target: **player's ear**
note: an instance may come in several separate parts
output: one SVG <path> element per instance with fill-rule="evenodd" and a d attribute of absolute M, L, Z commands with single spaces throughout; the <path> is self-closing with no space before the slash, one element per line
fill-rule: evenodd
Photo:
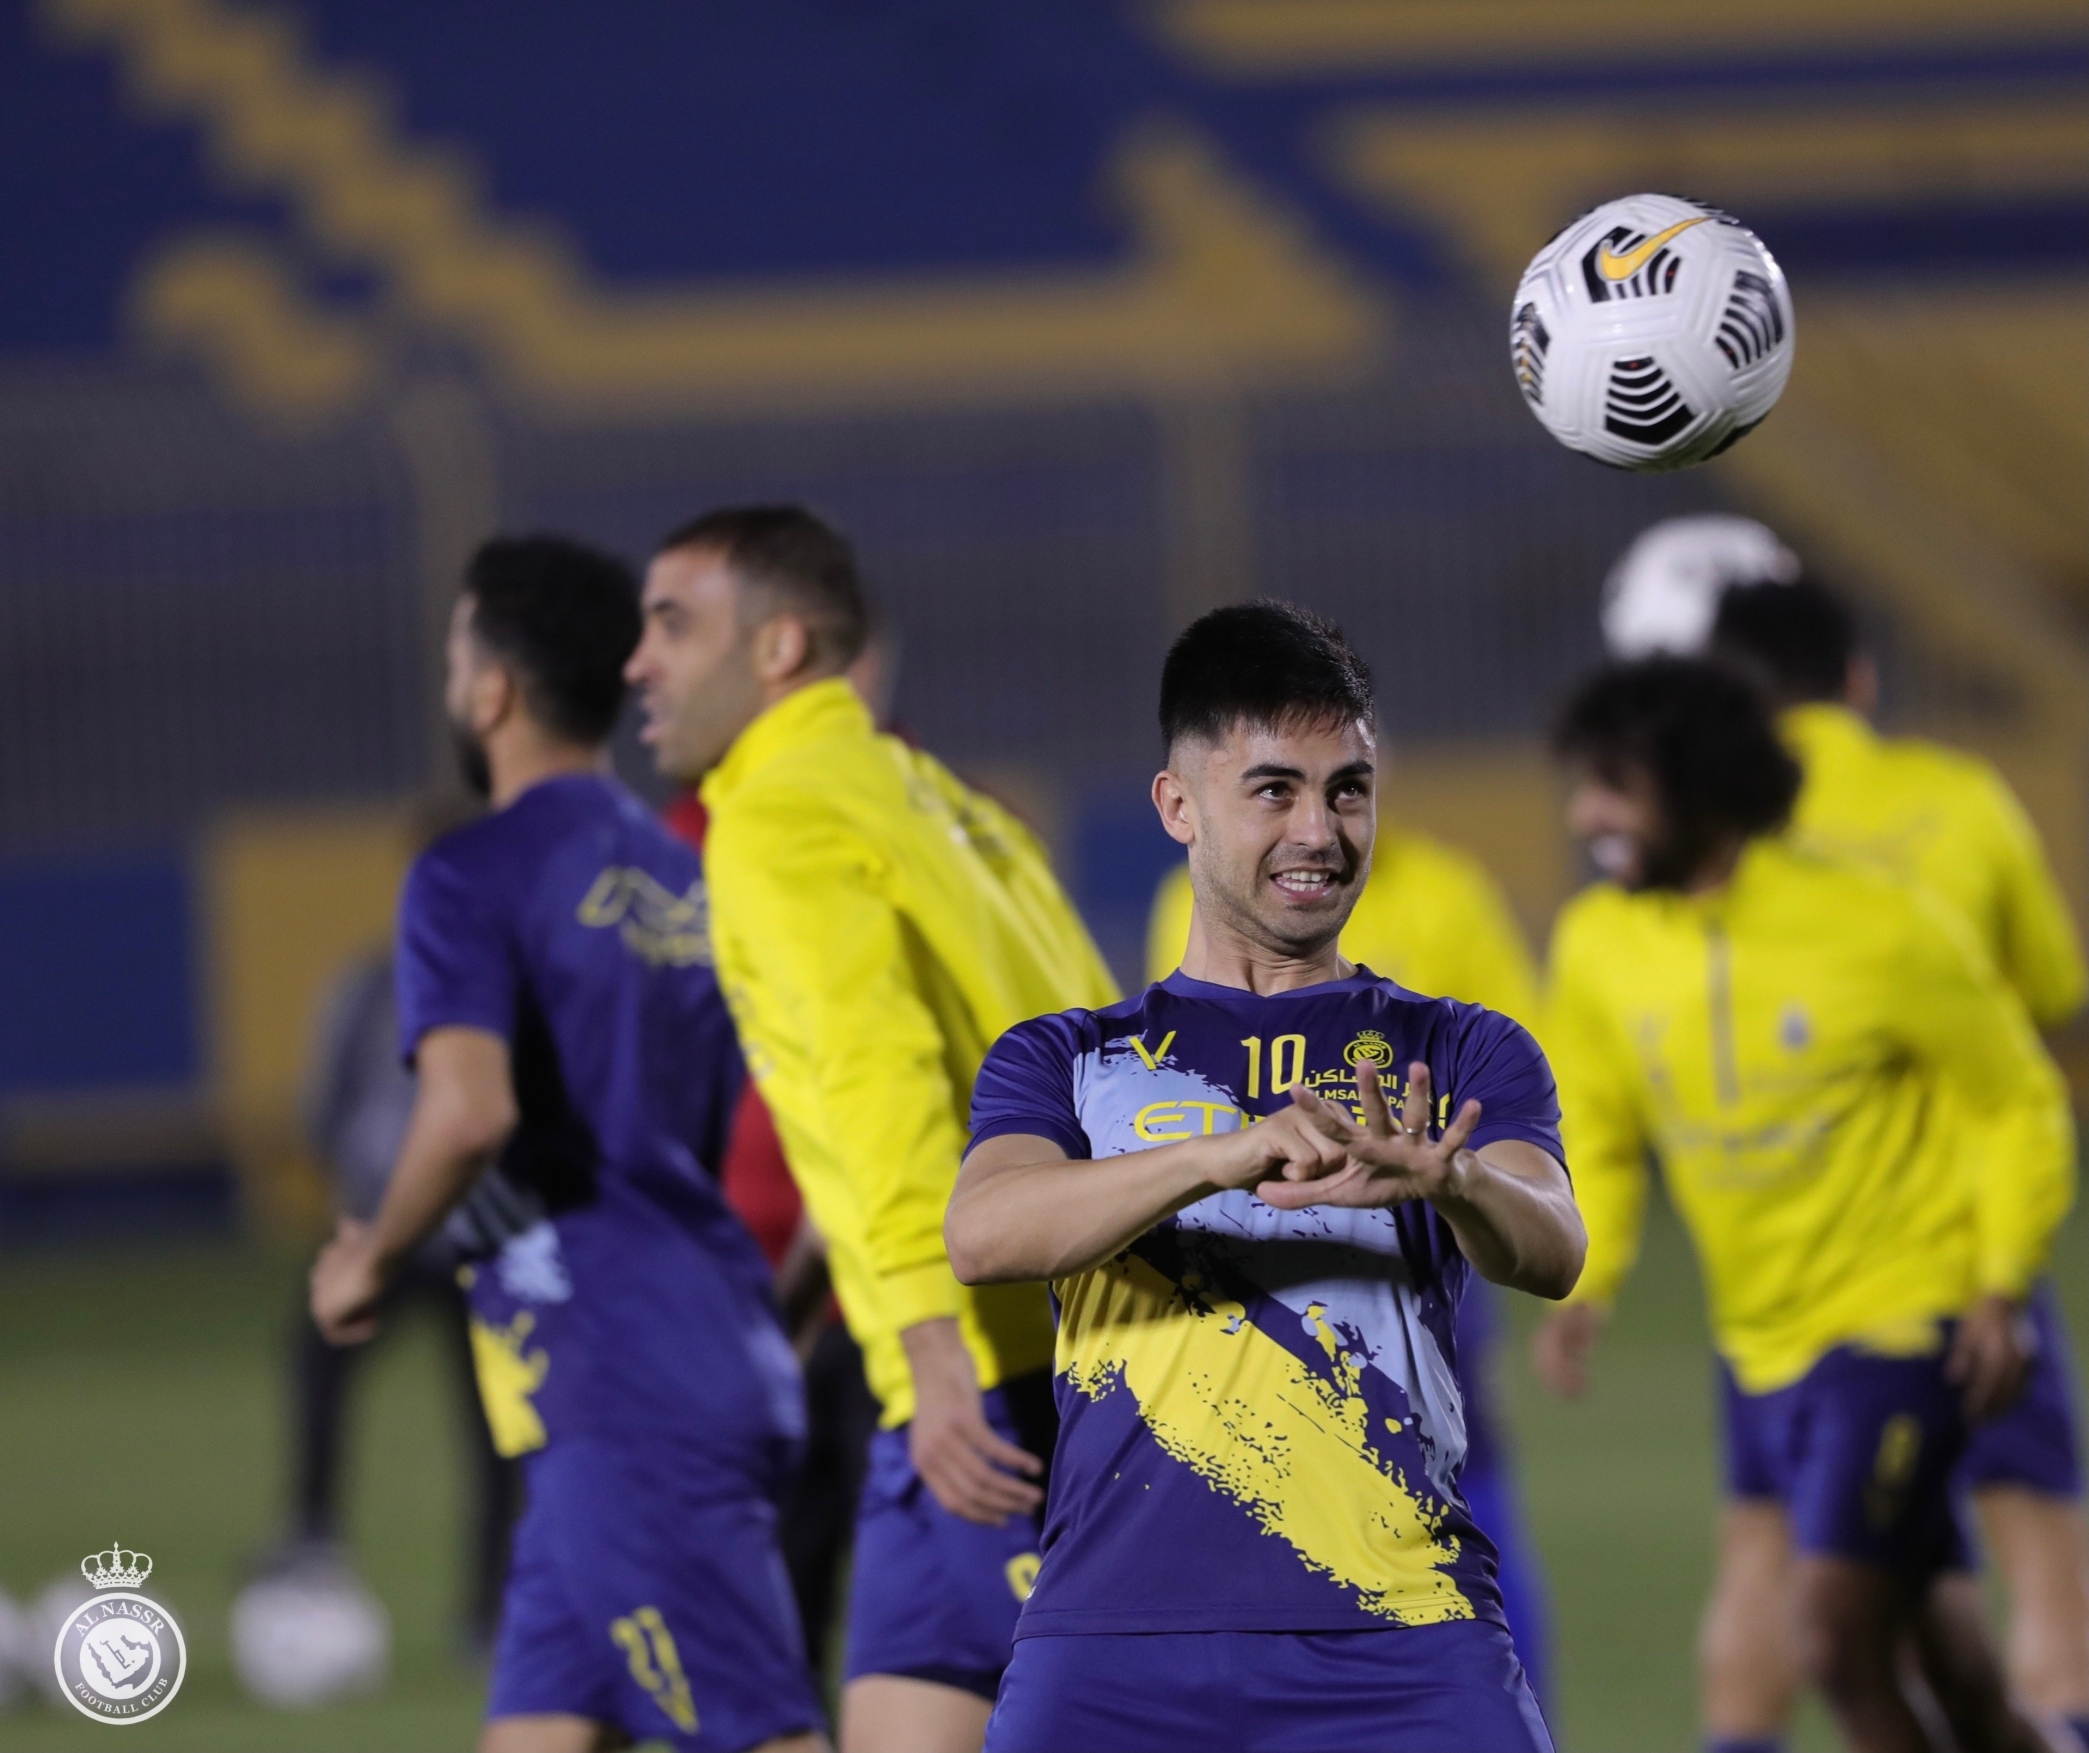
<path fill-rule="evenodd" d="M 520 705 L 520 690 L 512 674 L 504 664 L 494 661 L 481 661 L 476 665 L 468 684 L 468 721 L 473 734 L 482 738 L 506 720 Z"/>
<path fill-rule="evenodd" d="M 1173 840 L 1188 846 L 1195 838 L 1195 805 L 1189 789 L 1182 779 L 1171 769 L 1164 769 L 1153 780 L 1151 794 L 1163 827 Z"/>
<path fill-rule="evenodd" d="M 1878 710 L 1880 683 L 1876 662 L 1866 653 L 1859 652 L 1852 657 L 1846 672 L 1842 702 L 1861 716 L 1870 717 Z"/>
<path fill-rule="evenodd" d="M 752 643 L 752 658 L 757 679 L 764 684 L 780 683 L 791 680 L 806 668 L 814 656 L 815 646 L 810 627 L 800 615 L 779 612 L 756 626 Z"/>

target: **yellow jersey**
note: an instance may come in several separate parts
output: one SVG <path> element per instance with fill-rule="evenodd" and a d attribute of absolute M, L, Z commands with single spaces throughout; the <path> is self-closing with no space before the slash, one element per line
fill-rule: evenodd
<path fill-rule="evenodd" d="M 837 677 L 797 690 L 752 722 L 701 786 L 710 822 L 704 857 L 720 983 L 811 1217 L 827 1243 L 836 1291 L 889 1427 L 911 1418 L 914 1389 L 899 1334 L 928 1318 L 956 1317 L 985 1387 L 1051 1363 L 1054 1335 L 1046 1291 L 1039 1285 L 963 1287 L 950 1271 L 941 1224 L 966 1142 L 972 1083 L 989 1046 L 1011 1025 L 1042 1013 L 1112 1003 L 1116 986 L 1034 837 L 1000 806 L 968 790 L 934 759 L 878 732 L 850 685 Z"/>
<path fill-rule="evenodd" d="M 2053 1028 L 2080 1008 L 2089 978 L 2075 928 L 2034 828 L 2004 781 L 1986 762 L 1916 738 L 1882 738 L 1857 713 L 1833 704 L 1809 704 L 1783 714 L 1779 729 L 1806 773 L 1792 825 L 1810 843 L 1874 862 L 1929 889 L 1966 919 L 2040 1027 Z"/>
<path fill-rule="evenodd" d="M 1538 1008 L 1535 971 L 1523 937 L 1497 885 L 1479 861 L 1422 834 L 1380 830 L 1368 879 L 1340 941 L 1342 955 L 1417 993 L 1483 1005 L 1533 1028 Z M 1173 868 L 1159 885 L 1148 921 L 1147 958 L 1149 979 L 1160 980 L 1178 968 L 1187 944 L 1194 904 L 1188 867 Z"/>
<path fill-rule="evenodd" d="M 1654 1152 L 1701 1260 L 1715 1342 L 1746 1392 L 1763 1393 L 1797 1380 L 1823 1353 L 1843 1342 L 1914 1354 L 1934 1347 L 1938 1321 L 1988 1293 L 2024 1294 L 2072 1197 L 2074 1137 L 2064 1088 L 2023 1007 L 1954 912 L 1918 887 L 1778 836 L 1751 842 L 1724 888 L 1698 897 L 1595 885 L 1567 904 L 1556 929 L 1544 1041 L 1561 1090 L 1564 1144 L 1590 1241 L 1576 1300 L 1609 1303 L 1635 1258 L 1644 1206 L 1646 1154 Z M 1938 1116 L 1946 1091 L 1980 1114 L 1974 1128 Z"/>

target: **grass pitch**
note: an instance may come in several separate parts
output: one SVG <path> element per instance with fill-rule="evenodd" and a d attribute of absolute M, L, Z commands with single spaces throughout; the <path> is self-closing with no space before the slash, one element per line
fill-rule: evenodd
<path fill-rule="evenodd" d="M 425 1325 L 393 1333 L 355 1388 L 349 1522 L 359 1565 L 392 1614 L 395 1654 L 390 1684 L 379 1697 L 302 1714 L 264 1710 L 243 1698 L 230 1671 L 225 1623 L 246 1560 L 276 1537 L 285 1495 L 285 1356 L 304 1263 L 226 1244 L 161 1252 L 13 1256 L 0 1264 L 0 1582 L 22 1600 L 115 1539 L 148 1550 L 156 1564 L 149 1590 L 180 1617 L 192 1653 L 189 1680 L 163 1716 L 122 1732 L 132 1753 L 444 1753 L 473 1744 L 484 1676 L 456 1649 L 463 1483 L 449 1375 Z M 1696 1275 L 1675 1222 L 1657 1208 L 1643 1261 L 1609 1334 L 1589 1401 L 1563 1408 L 1537 1391 L 1522 1361 L 1528 1306 L 1499 1363 L 1532 1521 L 1549 1568 L 1557 1635 L 1561 1745 L 1588 1753 L 1664 1753 L 1696 1743 L 1691 1644 L 1709 1565 L 1714 1484 L 1711 1386 Z M 0 1716 L 0 1753 L 54 1753 L 111 1747 L 110 1730 L 39 1699 Z M 2076 1332 L 2082 1332 L 2089 1229 L 2077 1218 L 2064 1235 L 2057 1272 Z M 1809 1711 L 1794 1746 L 1819 1750 L 1833 1744 L 1817 1712 Z"/>

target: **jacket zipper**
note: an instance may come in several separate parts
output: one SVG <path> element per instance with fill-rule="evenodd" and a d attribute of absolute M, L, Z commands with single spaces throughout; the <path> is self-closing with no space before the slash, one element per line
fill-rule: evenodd
<path fill-rule="evenodd" d="M 1735 1106 L 1740 1098 L 1739 1078 L 1735 1052 L 1731 979 L 1731 944 L 1722 924 L 1707 923 L 1708 974 L 1712 1054 L 1716 1093 L 1722 1105 Z"/>

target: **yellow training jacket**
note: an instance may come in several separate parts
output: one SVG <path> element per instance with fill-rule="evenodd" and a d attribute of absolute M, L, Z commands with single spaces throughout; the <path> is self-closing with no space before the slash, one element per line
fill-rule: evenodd
<path fill-rule="evenodd" d="M 1871 861 L 1928 888 L 1964 916 L 2041 1027 L 2054 1027 L 2080 1007 L 2088 980 L 2076 931 L 2032 825 L 2000 775 L 1978 758 L 1915 739 L 1880 737 L 1860 716 L 1842 706 L 1819 704 L 1798 707 L 1781 718 L 1780 729 L 1806 773 L 1793 824 L 1801 839 Z"/>
<path fill-rule="evenodd" d="M 709 819 L 705 858 L 712 938 L 722 988 L 809 1212 L 827 1243 L 835 1287 L 889 1427 L 910 1418 L 914 1392 L 899 1333 L 928 1318 L 956 1316 L 985 1386 L 1051 1363 L 1054 1335 L 1043 1286 L 962 1287 L 950 1272 L 941 1224 L 966 1143 L 971 1086 L 987 1049 L 1010 1025 L 1039 1014 L 1114 1002 L 1115 985 L 1033 836 L 1000 807 L 968 790 L 934 759 L 880 733 L 846 680 L 830 679 L 794 692 L 748 726 L 701 788 Z"/>
<path fill-rule="evenodd" d="M 1478 861 L 1421 834 L 1379 830 L 1372 870 L 1340 941 L 1342 955 L 1418 993 L 1484 1005 L 1536 1029 L 1536 978 L 1524 940 L 1495 882 Z M 1148 978 L 1160 980 L 1179 967 L 1187 943 L 1195 899 L 1185 864 L 1171 871 L 1160 883 L 1149 917 Z"/>
<path fill-rule="evenodd" d="M 1747 1392 L 1762 1393 L 1796 1380 L 1827 1350 L 1846 1341 L 1914 1354 L 1936 1343 L 1935 1322 L 1989 1291 L 2021 1296 L 2038 1271 L 2073 1191 L 2073 1134 L 2064 1089 L 2022 1006 L 1952 910 L 1918 887 L 1777 836 L 1752 842 L 1723 890 L 1696 898 L 1596 884 L 1567 905 L 1556 929 L 1544 1041 L 1561 1090 L 1564 1144 L 1591 1244 L 1575 1299 L 1608 1303 L 1636 1256 L 1651 1148 L 1701 1257 L 1715 1342 Z M 1951 1090 L 1980 1117 L 1975 1127 L 1939 1117 L 1937 1095 Z"/>

